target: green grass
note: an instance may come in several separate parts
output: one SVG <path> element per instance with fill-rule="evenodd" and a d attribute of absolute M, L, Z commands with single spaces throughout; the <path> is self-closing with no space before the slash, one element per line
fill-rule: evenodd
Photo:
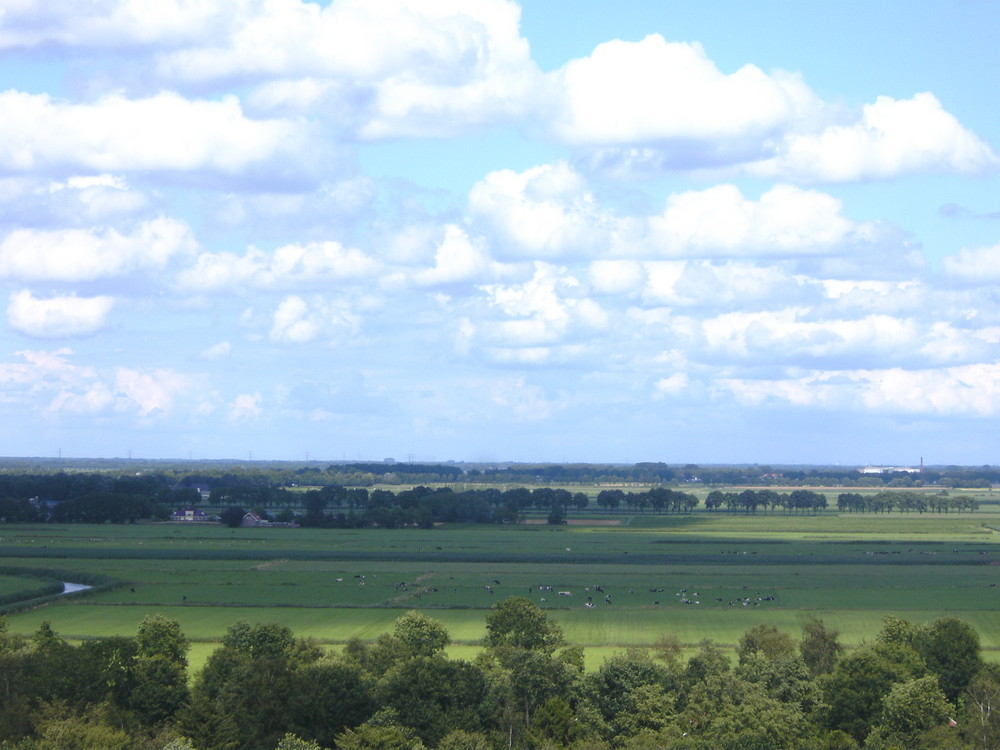
<path fill-rule="evenodd" d="M 286 623 L 297 634 L 334 646 L 356 636 L 367 640 L 390 629 L 396 617 L 411 608 L 422 609 L 443 622 L 459 648 L 472 648 L 483 635 L 488 607 L 508 595 L 529 596 L 561 623 L 570 642 L 587 647 L 588 654 L 607 654 L 631 645 L 649 645 L 662 633 L 674 632 L 691 648 L 705 637 L 730 646 L 752 625 L 768 621 L 796 635 L 811 616 L 819 616 L 853 647 L 875 635 L 885 614 L 892 613 L 919 622 L 946 615 L 960 617 L 976 627 L 986 648 L 1000 650 L 1000 588 L 995 587 L 1000 551 L 1000 512 L 972 514 L 810 515 L 700 513 L 689 516 L 622 516 L 626 524 L 556 527 L 544 525 L 387 530 L 242 529 L 164 524 L 129 526 L 0 526 L 0 566 L 108 575 L 123 581 L 119 587 L 8 616 L 10 631 L 29 634 L 45 619 L 63 636 L 77 638 L 132 635 L 143 616 L 157 611 L 178 619 L 200 652 L 215 643 L 235 620 Z M 0 576 L 0 596 L 8 588 L 18 589 L 20 576 Z M 596 607 L 584 607 L 589 595 Z"/>

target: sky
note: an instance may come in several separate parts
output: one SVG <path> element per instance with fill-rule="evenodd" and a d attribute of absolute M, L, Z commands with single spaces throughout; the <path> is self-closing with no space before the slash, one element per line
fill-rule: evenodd
<path fill-rule="evenodd" d="M 203 459 L 722 463 L 888 465 L 996 464 L 1000 404 L 1000 45 L 1000 5 L 984 0 L 800 3 L 531 0 L 157 0 L 0 0 L 0 306 L 0 455 Z"/>

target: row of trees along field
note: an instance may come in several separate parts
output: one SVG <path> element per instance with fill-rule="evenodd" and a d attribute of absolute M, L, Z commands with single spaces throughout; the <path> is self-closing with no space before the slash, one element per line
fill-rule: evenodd
<path fill-rule="evenodd" d="M 293 462 L 213 462 L 32 460 L 0 459 L 0 496 L 22 497 L 43 496 L 58 499 L 69 494 L 78 495 L 84 486 L 94 491 L 118 491 L 154 494 L 166 489 L 199 486 L 230 493 L 240 488 L 276 489 L 297 486 L 344 485 L 348 486 L 409 485 L 437 483 L 587 485 L 645 485 L 685 483 L 716 486 L 893 487 L 932 486 L 985 489 L 1000 483 L 1000 468 L 991 466 L 973 467 L 929 467 L 920 471 L 890 469 L 880 473 L 867 473 L 857 468 L 829 467 L 667 465 L 656 461 L 631 465 L 591 464 L 514 464 L 499 466 L 445 463 L 441 464 L 402 463 L 387 461 L 331 464 L 325 467 Z M 122 482 L 126 487 L 114 490 Z"/>
<path fill-rule="evenodd" d="M 563 524 L 570 513 L 583 511 L 591 504 L 586 494 L 548 487 L 501 489 L 493 487 L 456 491 L 449 487 L 419 487 L 398 491 L 326 485 L 306 492 L 241 485 L 229 490 L 212 490 L 216 507 L 223 506 L 222 521 L 236 527 L 250 508 L 269 520 L 296 521 L 306 526 L 345 528 L 418 526 L 428 528 L 437 523 L 515 523 L 528 512 L 547 512 L 549 524 Z M 175 508 L 198 504 L 201 498 L 196 490 L 152 483 L 146 492 L 137 492 L 131 476 L 120 483 L 110 482 L 110 489 L 95 489 L 90 482 L 79 484 L 80 495 L 61 489 L 58 500 L 42 502 L 34 499 L 0 497 L 0 522 L 126 523 L 149 519 L 166 519 Z M 974 498 L 900 490 L 887 490 L 872 494 L 841 493 L 836 504 L 841 512 L 923 512 L 975 511 L 980 506 Z M 819 512 L 828 506 L 826 495 L 805 488 L 782 493 L 770 489 L 748 490 L 740 492 L 711 491 L 703 504 L 710 511 L 754 513 L 782 508 L 787 513 Z M 694 494 L 662 487 L 636 492 L 612 489 L 599 491 L 595 504 L 605 512 L 654 513 L 691 513 L 700 503 Z"/>
<path fill-rule="evenodd" d="M 838 496 L 837 504 L 838 510 L 850 512 L 876 512 L 887 513 L 895 509 L 900 512 L 912 512 L 923 513 L 927 512 L 946 513 L 953 511 L 977 511 L 980 505 L 975 498 L 962 496 L 950 497 L 944 492 L 932 494 L 908 491 L 882 491 L 874 494 L 866 495 L 855 493 L 843 493 Z"/>
<path fill-rule="evenodd" d="M 713 750 L 986 749 L 1000 747 L 1000 667 L 982 662 L 977 632 L 964 622 L 946 617 L 919 626 L 891 616 L 873 641 L 845 654 L 836 633 L 814 618 L 797 639 L 769 625 L 755 625 L 740 638 L 734 658 L 707 640 L 685 662 L 677 639 L 665 634 L 652 648 L 630 648 L 587 673 L 581 649 L 565 645 L 561 628 L 531 601 L 513 596 L 488 611 L 482 651 L 472 662 L 446 657 L 449 634 L 440 622 L 414 610 L 397 619 L 392 631 L 369 643 L 351 641 L 336 655 L 276 624 L 234 623 L 193 681 L 187 673 L 188 643 L 177 622 L 158 614 L 143 619 L 134 638 L 118 637 L 69 645 L 44 623 L 32 637 L 11 636 L 0 619 L 0 746 L 7 750 L 363 750 L 498 750 L 502 748 L 600 750 Z"/>

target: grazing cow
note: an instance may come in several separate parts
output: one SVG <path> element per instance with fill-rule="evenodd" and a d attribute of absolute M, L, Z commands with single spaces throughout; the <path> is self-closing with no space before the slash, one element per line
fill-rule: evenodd
<path fill-rule="evenodd" d="M 569 591 L 562 591 L 558 592 L 559 597 L 560 596 L 569 597 L 573 594 Z"/>

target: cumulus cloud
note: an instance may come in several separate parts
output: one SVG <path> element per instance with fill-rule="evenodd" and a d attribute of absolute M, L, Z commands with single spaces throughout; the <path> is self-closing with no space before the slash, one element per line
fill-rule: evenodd
<path fill-rule="evenodd" d="M 505 318 L 484 321 L 477 327 L 479 343 L 508 355 L 517 350 L 519 359 L 540 361 L 549 357 L 551 346 L 565 346 L 606 329 L 609 323 L 608 314 L 597 302 L 581 294 L 580 282 L 563 269 L 539 262 L 531 279 L 521 284 L 509 285 L 488 285 L 482 287 L 491 306 L 504 314 Z"/>
<path fill-rule="evenodd" d="M 362 320 L 345 302 L 317 297 L 308 301 L 297 295 L 290 295 L 282 299 L 273 315 L 270 336 L 273 341 L 297 344 L 306 343 L 321 337 L 327 338 L 358 331 Z"/>
<path fill-rule="evenodd" d="M 945 257 L 941 263 L 942 270 L 946 275 L 958 280 L 978 285 L 995 283 L 1000 280 L 1000 243 L 991 247 L 969 248 L 964 248 L 956 254 Z"/>
<path fill-rule="evenodd" d="M 268 4 L 261 13 L 244 15 L 220 43 L 169 52 L 159 59 L 156 70 L 162 79 L 195 83 L 225 80 L 256 80 L 262 83 L 250 98 L 251 105 L 263 111 L 325 111 L 361 138 L 439 135 L 457 132 L 468 126 L 510 118 L 523 113 L 538 73 L 519 30 L 520 8 L 507 0 L 485 0 L 473 4 L 456 0 L 415 3 L 397 0 L 336 0 L 326 7 L 295 1 Z"/>
<path fill-rule="evenodd" d="M 989 417 L 1000 413 L 1000 364 L 982 363 L 947 368 L 911 370 L 892 368 L 880 370 L 814 371 L 802 376 L 780 379 L 723 379 L 717 385 L 731 392 L 743 405 L 754 406 L 770 403 L 784 403 L 802 407 L 856 411 L 872 411 L 921 415 L 963 415 Z"/>
<path fill-rule="evenodd" d="M 202 253 L 191 267 L 180 273 L 178 285 L 181 289 L 200 292 L 248 289 L 282 289 L 324 286 L 340 281 L 362 279 L 373 275 L 379 268 L 379 264 L 359 250 L 345 247 L 334 241 L 284 245 L 269 253 L 254 247 L 249 248 L 242 256 L 231 253 Z"/>
<path fill-rule="evenodd" d="M 232 347 L 231 343 L 228 341 L 221 341 L 207 348 L 201 352 L 201 356 L 206 359 L 212 360 L 225 358 L 231 353 Z"/>
<path fill-rule="evenodd" d="M 638 144 L 668 141 L 705 141 L 763 136 L 797 118 L 801 118 L 817 106 L 816 98 L 797 75 L 784 73 L 766 74 L 754 65 L 746 65 L 730 75 L 722 74 L 698 43 L 670 43 L 657 33 L 637 42 L 613 41 L 600 44 L 589 57 L 573 60 L 553 76 L 565 94 L 565 108 L 555 119 L 554 130 L 560 137 L 573 144 Z"/>
<path fill-rule="evenodd" d="M 758 201 L 747 200 L 735 185 L 725 184 L 698 191 L 688 191 L 671 195 L 663 213 L 649 219 L 653 245 L 666 255 L 732 255 L 736 254 L 781 255 L 828 250 L 848 242 L 868 241 L 875 236 L 873 225 L 857 225 L 843 216 L 841 202 L 830 195 L 789 185 L 778 185 L 764 192 Z"/>
<path fill-rule="evenodd" d="M 433 268 L 420 269 L 414 276 L 417 284 L 424 286 L 439 286 L 474 280 L 483 280 L 481 277 L 490 273 L 493 263 L 481 242 L 470 238 L 464 230 L 454 225 L 446 226 L 444 237 L 436 249 Z"/>
<path fill-rule="evenodd" d="M 196 244 L 187 223 L 174 219 L 162 217 L 138 224 L 130 234 L 123 234 L 115 229 L 96 230 L 88 229 L 16 229 L 0 240 L 0 277 L 24 280 L 41 280 L 71 282 L 86 281 L 116 276 L 135 271 L 161 269 L 175 257 L 182 257 L 194 251 Z"/>
<path fill-rule="evenodd" d="M 229 406 L 229 416 L 231 420 L 236 421 L 253 420 L 260 416 L 262 409 L 261 403 L 262 399 L 261 393 L 244 393 L 236 396 Z"/>
<path fill-rule="evenodd" d="M 756 176 L 812 182 L 848 182 L 890 178 L 901 175 L 920 173 L 956 173 L 968 175 L 995 173 L 1000 167 L 1000 159 L 988 143 L 961 125 L 957 118 L 945 111 L 941 103 L 932 93 L 923 92 L 905 101 L 881 95 L 874 103 L 865 105 L 857 122 L 831 125 L 817 133 L 794 131 L 787 134 L 774 157 L 747 166 L 747 171 Z"/>
<path fill-rule="evenodd" d="M 105 371 L 74 363 L 75 352 L 65 347 L 51 351 L 22 351 L 17 353 L 21 361 L 0 362 L 0 383 L 4 386 L 2 400 L 9 401 L 28 397 L 46 416 L 56 418 L 61 415 L 86 416 L 114 413 L 144 417 L 161 416 L 175 409 L 177 397 L 190 391 L 195 381 L 189 376 L 170 369 L 151 369 L 115 368 Z"/>
<path fill-rule="evenodd" d="M 836 253 L 842 254 L 886 239 L 882 230 L 872 222 L 854 222 L 844 216 L 842 201 L 828 194 L 781 183 L 763 192 L 757 200 L 745 197 L 735 184 L 722 184 L 704 189 L 679 192 L 669 196 L 662 212 L 652 215 L 618 215 L 602 206 L 590 191 L 583 177 L 563 161 L 519 172 L 504 170 L 490 173 L 470 190 L 469 208 L 475 224 L 490 236 L 494 252 L 506 256 L 550 259 L 610 255 L 623 258 L 664 257 L 798 256 Z"/>
<path fill-rule="evenodd" d="M 621 176 L 652 175 L 674 170 L 717 170 L 728 167 L 753 176 L 803 183 L 865 181 L 918 173 L 989 174 L 1000 168 L 1000 158 L 987 142 L 963 126 L 931 92 L 918 93 L 908 100 L 881 96 L 854 116 L 819 100 L 799 75 L 780 71 L 766 73 L 750 64 L 728 75 L 721 72 L 698 43 L 669 42 L 655 33 L 638 42 L 612 41 L 598 45 L 590 56 L 571 61 L 550 76 L 555 96 L 550 125 L 557 138 L 586 149 L 584 161 L 593 169 Z"/>
<path fill-rule="evenodd" d="M 552 413 L 554 409 L 554 403 L 544 395 L 544 391 L 538 386 L 530 384 L 523 377 L 507 378 L 495 382 L 490 389 L 490 399 L 492 403 L 501 408 L 506 415 L 518 422 L 534 422 L 546 420 Z"/>
<path fill-rule="evenodd" d="M 24 290 L 11 295 L 7 311 L 8 323 L 12 329 L 29 336 L 41 338 L 60 338 L 90 335 L 104 327 L 106 319 L 114 304 L 114 299 L 106 296 L 84 298 L 72 296 L 43 299 L 35 298 L 30 291 Z"/>
<path fill-rule="evenodd" d="M 191 381 L 187 376 L 170 370 L 162 369 L 144 372 L 128 368 L 117 368 L 115 375 L 115 391 L 120 403 L 124 401 L 125 408 L 136 410 L 140 416 L 146 417 L 156 413 L 165 413 L 171 410 L 175 396 L 179 393 L 187 390 L 191 385 Z"/>
<path fill-rule="evenodd" d="M 128 99 L 115 93 L 91 103 L 77 104 L 54 99 L 47 95 L 8 91 L 0 93 L 0 111 L 5 112 L 0 124 L 0 172 L 122 172 L 158 170 L 177 173 L 206 171 L 233 176 L 280 158 L 287 159 L 298 153 L 307 134 L 294 122 L 276 119 L 247 119 L 237 98 L 229 94 L 218 100 L 188 100 L 173 92 L 162 92 L 143 99 Z"/>
<path fill-rule="evenodd" d="M 563 161 L 540 166 L 519 173 L 509 170 L 493 171 L 471 189 L 469 197 L 469 210 L 494 232 L 500 252 L 514 256 L 538 258 L 553 258 L 565 254 L 585 254 L 607 242 L 613 229 L 614 219 L 601 210 L 587 189 L 584 179 Z"/>
<path fill-rule="evenodd" d="M 191 0 L 163 0 L 151 6 L 140 0 L 96 0 L 83 4 L 65 0 L 18 0 L 6 3 L 0 19 L 0 49 L 30 49 L 42 46 L 73 47 L 116 47 L 134 48 L 142 46 L 171 45 L 206 39 L 243 4 L 235 0 L 225 0 L 208 4 Z"/>

